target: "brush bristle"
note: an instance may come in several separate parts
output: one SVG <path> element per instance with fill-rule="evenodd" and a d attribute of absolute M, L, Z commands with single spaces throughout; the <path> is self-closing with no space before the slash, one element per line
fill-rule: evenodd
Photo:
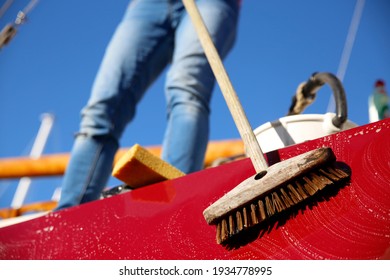
<path fill-rule="evenodd" d="M 240 208 L 231 213 L 227 216 L 221 218 L 217 223 L 217 233 L 216 238 L 218 244 L 224 243 L 230 238 L 248 228 L 258 224 L 268 219 L 276 214 L 280 213 L 314 195 L 326 187 L 349 177 L 348 173 L 334 166 L 328 166 L 309 173 L 297 180 L 288 183 L 277 188 L 263 196 Z"/>

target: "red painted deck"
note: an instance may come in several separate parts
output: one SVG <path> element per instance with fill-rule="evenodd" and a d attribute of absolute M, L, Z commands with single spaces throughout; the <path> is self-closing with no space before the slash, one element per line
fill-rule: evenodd
<path fill-rule="evenodd" d="M 29 221 L 0 229 L 0 259 L 199 259 L 379 259 L 390 259 L 390 119 L 343 132 L 267 154 L 271 162 L 278 157 L 282 160 L 322 146 L 331 146 L 338 160 L 348 165 L 353 170 L 350 183 L 323 201 L 302 207 L 298 212 L 292 213 L 287 220 L 280 224 L 274 223 L 265 230 L 253 232 L 235 248 L 228 248 L 215 243 L 215 227 L 207 225 L 201 212 L 223 194 L 254 173 L 250 161 L 246 159 L 196 173 L 174 180 L 153 185 L 127 193 L 57 212 Z"/>

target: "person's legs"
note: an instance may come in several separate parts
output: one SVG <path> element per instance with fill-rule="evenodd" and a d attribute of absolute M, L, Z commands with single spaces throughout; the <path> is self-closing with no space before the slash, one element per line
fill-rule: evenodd
<path fill-rule="evenodd" d="M 134 117 L 137 104 L 148 87 L 162 71 L 171 58 L 173 38 L 170 36 L 171 30 L 167 20 L 169 12 L 169 1 L 144 0 L 131 2 L 123 20 L 118 27 L 107 49 L 93 86 L 92 93 L 87 105 L 82 111 L 82 119 L 79 133 L 75 141 L 71 154 L 71 158 L 63 180 L 61 196 L 57 210 L 99 198 L 102 190 L 105 186 L 111 173 L 113 160 L 119 145 L 119 140 L 126 126 Z"/>
<path fill-rule="evenodd" d="M 209 116 L 210 110 L 209 105 L 215 79 L 188 14 L 183 14 L 176 31 L 175 40 L 175 47 L 171 69 L 168 73 L 166 84 L 166 95 L 168 107 L 168 123 L 163 145 L 163 159 L 186 173 L 197 171 L 203 169 L 204 155 L 207 147 L 209 131 Z M 222 58 L 226 56 L 234 43 L 238 18 L 238 6 L 236 0 L 199 0 L 197 5 L 213 40 Z"/>

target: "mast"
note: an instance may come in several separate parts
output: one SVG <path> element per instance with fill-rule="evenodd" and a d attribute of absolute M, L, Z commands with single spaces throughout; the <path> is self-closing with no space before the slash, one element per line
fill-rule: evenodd
<path fill-rule="evenodd" d="M 54 121 L 54 115 L 48 113 L 44 113 L 41 117 L 41 125 L 36 137 L 32 148 L 30 154 L 30 158 L 35 159 L 39 158 L 41 156 L 52 128 Z M 31 178 L 27 177 L 22 177 L 19 182 L 18 186 L 15 192 L 12 203 L 11 202 L 11 207 L 15 209 L 20 208 L 23 204 L 27 195 L 31 182 Z"/>

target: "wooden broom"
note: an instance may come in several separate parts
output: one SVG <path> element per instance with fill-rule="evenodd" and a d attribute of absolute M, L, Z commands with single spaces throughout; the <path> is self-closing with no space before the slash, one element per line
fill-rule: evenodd
<path fill-rule="evenodd" d="M 347 173 L 340 169 L 333 166 L 335 156 L 330 148 L 320 148 L 289 159 L 270 166 L 269 167 L 250 125 L 213 42 L 199 12 L 194 0 L 183 0 L 184 5 L 194 25 L 200 41 L 230 111 L 244 144 L 246 152 L 250 159 L 257 173 L 247 179 L 204 210 L 203 214 L 207 222 L 217 226 L 217 243 L 223 243 L 236 234 L 265 220 L 276 214 L 285 210 L 313 195 L 324 188 L 348 177 Z"/>

